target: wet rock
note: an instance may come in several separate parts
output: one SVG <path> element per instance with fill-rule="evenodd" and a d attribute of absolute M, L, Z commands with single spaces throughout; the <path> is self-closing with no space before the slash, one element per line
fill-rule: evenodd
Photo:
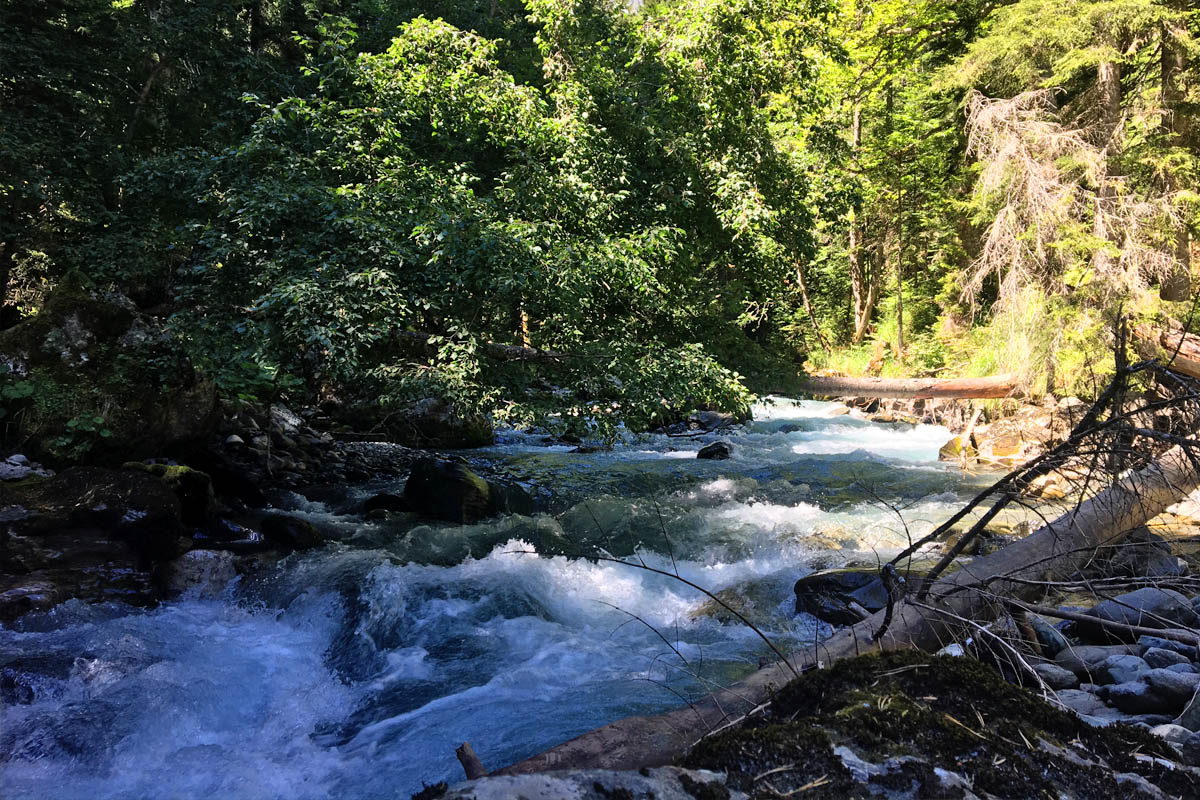
<path fill-rule="evenodd" d="M 471 523 L 488 516 L 491 506 L 491 489 L 488 483 L 462 463 L 435 459 L 426 457 L 420 460 L 414 465 L 405 485 L 404 496 L 413 510 L 425 516 L 450 522 Z"/>
<path fill-rule="evenodd" d="M 180 502 L 182 519 L 187 525 L 202 525 L 208 520 L 215 508 L 215 497 L 210 475 L 183 465 L 170 465 L 158 463 L 126 462 L 123 468 L 143 471 L 156 476 L 174 491 Z"/>
<path fill-rule="evenodd" d="M 176 597 L 188 593 L 202 597 L 218 597 L 237 574 L 235 563 L 236 558 L 233 552 L 210 550 L 193 550 L 160 567 L 158 577 L 167 597 Z"/>
<path fill-rule="evenodd" d="M 1067 648 L 1069 644 L 1065 636 L 1055 627 L 1040 617 L 1031 614 L 1027 616 L 1034 631 L 1043 654 L 1046 658 L 1052 658 Z"/>
<path fill-rule="evenodd" d="M 688 428 L 694 430 L 714 431 L 735 424 L 737 421 L 733 414 L 714 411 L 699 411 L 689 416 L 687 420 Z"/>
<path fill-rule="evenodd" d="M 0 481 L 11 481 L 22 480 L 32 477 L 48 477 L 54 473 L 38 464 L 30 462 L 28 458 L 21 454 L 15 454 L 0 462 Z"/>
<path fill-rule="evenodd" d="M 1101 602 L 1086 613 L 1097 618 L 1141 627 L 1160 628 L 1180 626 L 1185 627 L 1200 627 L 1200 617 L 1191 606 L 1188 598 L 1174 590 L 1148 587 Z M 1079 635 L 1095 641 L 1110 641 L 1133 640 L 1135 635 L 1117 630 L 1102 628 L 1098 625 L 1077 621 L 1074 626 Z"/>
<path fill-rule="evenodd" d="M 460 449 L 482 447 L 494 442 L 494 429 L 490 421 L 482 415 L 462 412 L 452 405 L 435 398 L 427 398 L 406 409 L 383 408 L 374 400 L 362 405 L 347 408 L 342 418 L 358 430 L 371 430 L 387 440 L 409 447 L 427 449 Z"/>
<path fill-rule="evenodd" d="M 1048 687 L 1055 690 L 1076 689 L 1080 684 L 1078 677 L 1071 671 L 1050 663 L 1040 663 L 1033 666 L 1034 671 Z"/>
<path fill-rule="evenodd" d="M 1171 723 L 1166 723 L 1154 727 L 1149 731 L 1153 734 L 1176 746 L 1182 745 L 1185 740 L 1192 735 L 1192 732 L 1182 726 Z"/>
<path fill-rule="evenodd" d="M 287 550 L 301 550 L 319 547 L 325 544 L 325 539 L 311 522 L 297 517 L 282 514 L 272 513 L 264 517 L 259 526 L 264 539 L 277 546 Z"/>
<path fill-rule="evenodd" d="M 808 613 L 826 622 L 836 625 L 851 625 L 886 606 L 888 596 L 882 580 L 876 571 L 851 570 L 835 570 L 813 573 L 799 579 L 794 586 L 796 613 Z"/>
<path fill-rule="evenodd" d="M 1138 644 L 1148 649 L 1155 648 L 1173 651 L 1191 659 L 1199 655 L 1196 647 L 1184 643 L 1153 636 L 1145 635 L 1138 638 Z"/>
<path fill-rule="evenodd" d="M 1149 666 L 1153 668 L 1166 668 L 1180 664 L 1189 664 L 1189 658 L 1175 651 L 1161 648 L 1150 648 L 1144 653 L 1142 657 Z"/>
<path fill-rule="evenodd" d="M 1135 681 L 1151 671 L 1149 665 L 1140 657 L 1126 654 L 1108 656 L 1096 669 L 1092 671 L 1095 682 L 1101 685 L 1118 684 Z"/>
<path fill-rule="evenodd" d="M 1139 655 L 1144 649 L 1137 645 L 1117 645 L 1103 646 L 1089 645 L 1087 646 L 1073 646 L 1066 649 L 1057 654 L 1054 659 L 1055 663 L 1079 676 L 1081 680 L 1091 680 L 1105 660 L 1110 656 L 1128 654 Z"/>
<path fill-rule="evenodd" d="M 1188 703 L 1180 715 L 1175 721 L 1182 726 L 1193 731 L 1200 731 L 1200 693 L 1197 693 Z"/>
<path fill-rule="evenodd" d="M 732 454 L 733 449 L 731 444 L 724 442 L 714 442 L 703 447 L 697 454 L 697 459 L 724 460 L 730 458 Z"/>
<path fill-rule="evenodd" d="M 389 512 L 401 512 L 410 510 L 409 502 L 402 496 L 389 493 L 379 493 L 367 499 L 363 504 L 363 512 L 367 514 L 378 511 Z"/>
<path fill-rule="evenodd" d="M 1183 762 L 1188 765 L 1200 767 L 1200 733 L 1193 733 L 1180 743 L 1178 748 L 1180 752 Z"/>
<path fill-rule="evenodd" d="M 939 448 L 939 460 L 948 461 L 958 461 L 962 459 L 972 460 L 976 457 L 977 452 L 970 438 L 963 435 L 956 435 Z"/>
<path fill-rule="evenodd" d="M 1164 697 L 1144 682 L 1133 681 L 1104 687 L 1101 697 L 1110 705 L 1127 714 L 1169 714 L 1178 707 L 1169 699 Z"/>
<path fill-rule="evenodd" d="M 449 787 L 445 793 L 436 795 L 441 800 L 509 800 L 515 798 L 543 798 L 547 800 L 562 798 L 589 798 L 617 800 L 624 798 L 655 798 L 659 800 L 696 800 L 701 797 L 716 800 L 742 800 L 748 795 L 726 787 L 725 776 L 721 773 L 699 770 L 687 770 L 676 767 L 659 767 L 637 771 L 586 770 L 552 771 L 530 775 L 496 776 L 479 778 Z"/>
<path fill-rule="evenodd" d="M 1164 669 L 1154 669 L 1145 674 L 1144 679 L 1147 684 L 1160 695 L 1174 703 L 1176 710 L 1182 709 L 1200 687 L 1200 674 L 1186 674 Z"/>

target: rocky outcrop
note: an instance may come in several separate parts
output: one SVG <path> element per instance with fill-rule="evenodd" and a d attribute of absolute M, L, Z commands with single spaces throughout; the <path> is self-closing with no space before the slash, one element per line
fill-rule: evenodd
<path fill-rule="evenodd" d="M 6 372 L 0 379 L 7 418 L 16 421 L 17 431 L 31 455 L 61 463 L 81 460 L 118 461 L 160 454 L 172 445 L 205 437 L 215 420 L 215 393 L 213 385 L 202 378 L 155 320 L 141 313 L 127 297 L 97 290 L 78 272 L 66 276 L 36 316 L 0 333 L 0 363 Z"/>
<path fill-rule="evenodd" d="M 425 516 L 450 522 L 471 523 L 488 516 L 492 511 L 491 486 L 461 462 L 423 458 L 415 464 L 405 485 L 404 498 L 412 509 Z"/>

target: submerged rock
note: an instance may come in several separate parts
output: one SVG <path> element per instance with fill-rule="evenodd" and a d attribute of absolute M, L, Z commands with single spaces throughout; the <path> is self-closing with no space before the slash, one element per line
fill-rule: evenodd
<path fill-rule="evenodd" d="M 697 459 L 724 460 L 730 458 L 733 451 L 732 445 L 726 442 L 714 442 L 703 447 L 697 454 Z"/>
<path fill-rule="evenodd" d="M 490 485 L 461 462 L 439 460 L 426 457 L 415 463 L 405 485 L 404 496 L 413 510 L 426 516 L 450 522 L 471 523 L 488 516 L 492 507 Z"/>
<path fill-rule="evenodd" d="M 799 579 L 794 586 L 796 613 L 808 613 L 823 621 L 836 625 L 852 625 L 886 606 L 889 596 L 877 571 L 846 569 L 813 573 Z"/>

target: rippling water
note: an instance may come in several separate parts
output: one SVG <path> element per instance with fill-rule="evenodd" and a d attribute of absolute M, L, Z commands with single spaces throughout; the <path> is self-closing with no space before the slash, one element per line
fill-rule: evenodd
<path fill-rule="evenodd" d="M 371 523 L 295 495 L 282 504 L 342 538 L 322 551 L 298 554 L 228 586 L 222 597 L 186 598 L 150 611 L 69 603 L 0 631 L 0 662 L 23 676 L 25 691 L 0 709 L 0 796 L 7 798 L 239 798 L 406 797 L 427 782 L 462 779 L 453 749 L 468 739 L 488 768 L 498 768 L 616 718 L 660 711 L 752 672 L 767 649 L 753 633 L 712 610 L 708 598 L 672 578 L 604 559 L 618 558 L 677 573 L 734 603 L 784 648 L 827 633 L 813 618 L 791 614 L 794 579 L 817 566 L 876 562 L 948 516 L 970 490 L 956 470 L 936 463 L 937 450 L 951 435 L 941 427 L 880 425 L 842 414 L 830 403 L 779 401 L 755 408 L 755 423 L 728 436 L 736 451 L 729 461 L 697 461 L 695 453 L 715 436 L 694 440 L 656 436 L 633 439 L 610 452 L 580 455 L 516 432 L 469 456 L 480 467 L 525 485 L 547 511 L 463 526 L 424 523 L 405 516 Z M 361 496 L 398 487 L 380 484 L 358 490 Z"/>

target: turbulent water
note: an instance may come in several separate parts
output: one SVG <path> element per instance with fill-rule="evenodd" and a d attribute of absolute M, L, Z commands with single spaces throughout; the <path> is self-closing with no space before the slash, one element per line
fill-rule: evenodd
<path fill-rule="evenodd" d="M 608 452 L 579 455 L 516 432 L 468 456 L 480 470 L 521 483 L 546 511 L 468 526 L 432 525 L 406 517 L 372 522 L 345 512 L 373 492 L 400 487 L 375 484 L 327 505 L 293 495 L 280 502 L 341 540 L 236 580 L 218 597 L 187 597 L 150 611 L 69 603 L 0 631 L 0 662 L 23 677 L 0 712 L 0 796 L 7 798 L 406 798 L 425 783 L 462 779 L 454 748 L 469 740 L 487 768 L 498 768 L 616 718 L 661 711 L 748 674 L 769 651 L 757 636 L 681 581 L 610 558 L 672 572 L 722 595 L 784 648 L 826 633 L 811 617 L 793 615 L 791 586 L 797 577 L 819 566 L 876 562 L 949 515 L 969 490 L 956 470 L 935 462 L 949 432 L 939 427 L 871 424 L 826 403 L 778 401 L 755 408 L 755 423 L 727 436 L 736 449 L 730 461 L 697 461 L 695 453 L 715 436 L 692 439 L 655 436 L 630 441 Z"/>

